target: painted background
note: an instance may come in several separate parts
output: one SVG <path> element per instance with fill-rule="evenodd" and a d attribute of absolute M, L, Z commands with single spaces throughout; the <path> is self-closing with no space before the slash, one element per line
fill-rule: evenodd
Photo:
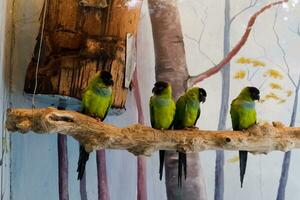
<path fill-rule="evenodd" d="M 247 42 L 240 52 L 232 60 L 230 64 L 230 85 L 222 85 L 229 90 L 229 103 L 245 85 L 253 85 L 261 88 L 261 92 L 265 101 L 257 105 L 259 122 L 283 121 L 286 125 L 290 125 L 295 99 L 295 89 L 293 82 L 297 86 L 300 75 L 299 59 L 300 41 L 299 25 L 300 21 L 300 4 L 295 0 L 281 6 L 272 8 L 264 13 L 259 17 Z M 180 0 L 177 4 L 180 14 L 188 68 L 190 75 L 196 75 L 208 69 L 221 60 L 228 51 L 240 38 L 251 15 L 269 1 L 256 1 L 244 0 L 239 2 L 231 0 L 218 1 Z M 49 200 L 58 199 L 57 156 L 56 136 L 46 136 L 13 134 L 11 138 L 11 199 L 16 200 Z M 224 199 L 236 200 L 241 199 L 276 199 L 284 152 L 273 152 L 267 155 L 249 156 L 247 172 L 243 190 L 239 188 L 238 162 L 234 160 L 238 154 L 237 152 L 225 152 L 225 188 Z M 11 99 L 11 107 L 31 107 L 31 100 L 23 95 L 24 77 L 27 65 L 31 58 L 39 25 L 38 19 L 44 2 L 36 0 L 13 0 L 13 13 L 14 27 L 12 56 Z M 124 151 L 107 151 L 107 166 L 109 187 L 112 200 L 132 200 L 136 198 L 136 157 Z M 145 116 L 149 116 L 148 101 L 154 81 L 154 55 L 152 33 L 148 9 L 145 1 L 143 7 L 138 37 L 138 76 L 141 88 L 143 108 Z M 221 93 L 222 87 L 221 74 L 219 73 L 201 82 L 201 87 L 205 88 L 208 93 L 207 101 L 202 108 L 202 114 L 197 125 L 204 129 L 217 129 L 222 97 Z M 148 199 L 152 200 L 161 199 L 166 199 L 164 182 L 158 182 L 158 158 L 156 154 L 147 160 L 148 166 L 147 179 Z M 69 191 L 70 199 L 74 200 L 79 199 L 79 185 L 76 179 L 76 168 L 78 153 L 78 146 L 75 140 L 68 138 L 69 174 Z M 299 184 L 296 178 L 300 176 L 299 168 L 300 164 L 299 152 L 295 150 L 292 154 L 286 193 L 286 200 L 295 200 L 300 198 Z M 208 199 L 214 199 L 215 160 L 216 156 L 215 151 L 201 152 L 201 161 L 205 176 Z M 106 122 L 122 127 L 137 122 L 136 107 L 133 94 L 129 93 L 126 107 L 127 111 L 122 116 L 111 116 L 107 118 Z M 97 192 L 95 162 L 89 162 L 87 168 L 89 181 L 87 188 L 88 196 L 92 199 L 96 199 Z M 229 20 L 236 15 L 229 27 L 229 31 L 224 32 L 224 26 L 231 21 L 226 21 L 225 9 Z M 227 117 L 226 129 L 231 129 L 229 114 Z M 49 106 L 50 102 L 36 105 L 42 107 Z M 294 125 L 299 126 L 299 114 Z M 95 160 L 94 153 L 89 160 Z M 149 118 L 145 121 L 150 124 Z M 1 92 L 6 89 L 1 87 Z M 296 111 L 300 111 L 300 107 Z"/>

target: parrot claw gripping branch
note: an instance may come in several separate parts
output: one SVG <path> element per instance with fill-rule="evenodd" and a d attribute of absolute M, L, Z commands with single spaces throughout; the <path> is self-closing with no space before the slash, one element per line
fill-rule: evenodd
<path fill-rule="evenodd" d="M 181 152 L 194 152 L 208 150 L 229 150 L 234 151 L 241 150 L 258 153 L 267 153 L 275 150 L 284 151 L 288 151 L 295 148 L 300 148 L 300 127 L 286 127 L 282 124 L 278 122 L 273 122 L 273 124 L 262 124 L 254 125 L 247 129 L 240 131 L 226 131 L 188 130 L 160 130 L 137 124 L 122 128 L 118 128 L 114 126 L 99 122 L 93 118 L 74 111 L 60 110 L 53 108 L 45 108 L 41 109 L 8 109 L 7 116 L 6 126 L 9 131 L 25 133 L 32 131 L 39 134 L 54 134 L 59 133 L 71 136 L 80 142 L 88 152 L 102 148 L 127 150 L 136 155 L 144 155 L 149 156 L 154 152 L 160 150 L 177 150 Z"/>

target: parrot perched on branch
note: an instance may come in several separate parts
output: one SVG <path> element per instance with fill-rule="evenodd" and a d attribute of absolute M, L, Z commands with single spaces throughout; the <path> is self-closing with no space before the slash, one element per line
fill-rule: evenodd
<path fill-rule="evenodd" d="M 112 89 L 113 83 L 112 76 L 109 72 L 105 71 L 97 72 L 95 76 L 89 84 L 83 91 L 82 99 L 81 112 L 85 114 L 100 120 L 103 121 L 105 118 L 112 104 L 113 100 Z M 85 148 L 81 144 L 80 148 L 80 152 L 77 171 L 78 173 L 78 180 L 81 180 L 84 174 L 86 163 L 89 158 L 89 152 L 86 152 Z"/>
<path fill-rule="evenodd" d="M 260 91 L 255 87 L 246 87 L 240 92 L 239 96 L 232 101 L 231 106 L 230 112 L 231 116 L 233 130 L 243 130 L 248 128 L 253 125 L 257 122 L 255 106 L 255 101 L 260 99 Z M 247 151 L 239 151 L 240 167 L 240 175 L 241 189 L 243 185 L 244 176 L 246 171 L 247 159 Z"/>
<path fill-rule="evenodd" d="M 176 105 L 176 112 L 174 120 L 174 129 L 177 129 L 194 128 L 199 117 L 201 112 L 200 107 L 200 102 L 204 103 L 206 99 L 207 95 L 206 91 L 204 89 L 196 87 L 194 87 L 189 89 L 177 100 Z M 179 152 L 178 165 L 178 186 L 181 187 L 182 180 L 182 170 L 184 171 L 184 175 L 186 179 L 187 169 L 187 158 L 185 153 L 183 153 Z"/>
<path fill-rule="evenodd" d="M 172 90 L 171 85 L 165 82 L 160 81 L 155 83 L 153 90 L 152 89 L 153 96 L 151 96 L 149 104 L 150 110 L 150 112 L 151 126 L 156 129 L 162 129 L 160 130 L 170 129 L 172 128 L 175 112 L 175 103 L 172 96 Z M 159 168 L 159 176 L 160 180 L 162 179 L 164 162 L 165 150 L 160 150 L 159 153 L 159 161 L 160 159 Z"/>

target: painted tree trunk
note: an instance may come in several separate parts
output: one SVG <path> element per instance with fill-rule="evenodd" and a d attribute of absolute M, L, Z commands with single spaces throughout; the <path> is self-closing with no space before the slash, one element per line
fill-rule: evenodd
<path fill-rule="evenodd" d="M 289 151 L 284 154 L 284 156 L 282 166 L 281 176 L 280 178 L 279 185 L 277 193 L 277 197 L 276 200 L 285 200 L 285 194 L 288 177 L 289 172 L 289 168 L 291 159 L 291 151 Z M 293 109 L 291 117 L 290 126 L 290 127 L 294 127 L 295 125 L 296 120 L 297 112 L 299 102 L 299 98 L 300 80 L 300 76 L 295 91 L 295 96 L 293 105 Z"/>
<path fill-rule="evenodd" d="M 147 162 L 146 157 L 142 156 L 138 156 L 137 159 L 137 200 L 147 200 L 147 181 L 146 177 L 147 173 Z M 145 124 L 144 115 L 144 113 L 142 107 L 142 103 L 139 85 L 138 79 L 138 75 L 137 70 L 138 70 L 137 68 L 134 72 L 132 81 L 134 93 L 138 115 L 138 123 L 141 124 Z M 139 68 L 139 63 L 137 59 L 137 64 Z"/>
<path fill-rule="evenodd" d="M 80 187 L 79 185 L 80 193 L 80 199 L 83 200 L 88 200 L 87 196 L 86 185 L 86 173 L 84 173 L 82 179 L 80 181 Z"/>
<path fill-rule="evenodd" d="M 223 130 L 226 128 L 226 124 L 228 112 L 229 104 L 230 81 L 230 62 L 223 67 L 221 71 L 222 79 L 222 89 L 221 104 L 219 117 L 218 130 Z M 217 200 L 223 200 L 224 196 L 224 156 L 224 151 L 220 150 L 216 151 L 215 175 L 215 190 L 214 199 Z M 223 45 L 223 52 L 224 58 L 230 51 L 230 0 L 225 0 L 224 24 Z"/>
<path fill-rule="evenodd" d="M 68 185 L 68 160 L 67 153 L 68 155 L 67 146 L 67 136 L 58 134 L 57 138 L 58 152 L 58 160 L 59 182 L 59 200 L 69 200 Z"/>
<path fill-rule="evenodd" d="M 146 157 L 142 156 L 138 156 L 137 159 L 137 194 L 137 200 L 147 200 L 147 181 L 146 177 L 147 173 L 147 162 Z"/>
<path fill-rule="evenodd" d="M 108 184 L 107 180 L 106 165 L 106 161 L 105 150 L 103 149 L 101 150 L 97 150 L 96 153 L 97 168 L 98 186 L 98 200 L 109 200 L 110 198 Z"/>
<path fill-rule="evenodd" d="M 176 4 L 176 0 L 161 1 L 159 0 L 149 0 L 148 3 L 152 27 L 156 61 L 155 65 L 156 81 L 166 81 L 172 84 L 174 98 L 176 99 L 184 92 L 187 87 L 186 82 L 189 77 L 186 64 L 184 45 L 180 21 L 179 14 Z M 178 153 L 173 151 L 167 151 L 165 158 L 165 175 L 167 195 L 167 199 L 185 199 L 187 198 L 195 200 L 203 200 L 207 199 L 203 174 L 198 153 L 191 153 L 187 156 L 188 162 L 187 177 L 186 181 L 183 181 L 183 187 L 179 190 L 177 183 L 178 169 L 177 171 L 178 163 Z"/>
<path fill-rule="evenodd" d="M 67 140 L 67 136 L 59 134 L 58 133 L 57 140 L 58 160 L 58 176 L 59 196 L 59 200 L 69 200 L 68 183 L 68 155 Z M 60 104 L 58 107 L 58 109 L 63 110 L 65 110 L 65 101 L 61 99 L 59 100 Z"/>

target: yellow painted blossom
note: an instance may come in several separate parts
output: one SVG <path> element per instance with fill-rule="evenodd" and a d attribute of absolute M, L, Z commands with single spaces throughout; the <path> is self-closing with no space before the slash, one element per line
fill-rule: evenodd
<path fill-rule="evenodd" d="M 277 83 L 270 83 L 269 85 L 272 89 L 281 90 L 283 89 L 281 85 Z"/>
<path fill-rule="evenodd" d="M 265 96 L 265 100 L 270 100 L 271 99 L 276 100 L 280 100 L 280 96 L 279 98 L 278 95 L 272 92 L 271 92 Z"/>
<path fill-rule="evenodd" d="M 293 93 L 293 91 L 289 90 L 286 91 L 287 97 L 290 97 Z"/>
<path fill-rule="evenodd" d="M 228 159 L 227 162 L 230 163 L 234 163 L 239 161 L 239 156 L 235 156 L 233 157 Z"/>
<path fill-rule="evenodd" d="M 283 79 L 283 75 L 277 70 L 273 69 L 269 69 L 271 70 L 267 70 L 264 74 L 265 77 L 271 77 L 275 79 Z"/>
<path fill-rule="evenodd" d="M 254 67 L 265 67 L 266 65 L 265 63 L 259 60 L 255 59 L 248 58 L 244 57 L 240 57 L 236 62 L 236 63 L 241 64 L 250 64 Z"/>
<path fill-rule="evenodd" d="M 243 70 L 235 72 L 234 77 L 234 79 L 244 79 L 246 75 L 246 72 Z"/>
<path fill-rule="evenodd" d="M 284 99 L 280 99 L 278 102 L 278 104 L 282 104 L 286 102 L 286 100 Z"/>

